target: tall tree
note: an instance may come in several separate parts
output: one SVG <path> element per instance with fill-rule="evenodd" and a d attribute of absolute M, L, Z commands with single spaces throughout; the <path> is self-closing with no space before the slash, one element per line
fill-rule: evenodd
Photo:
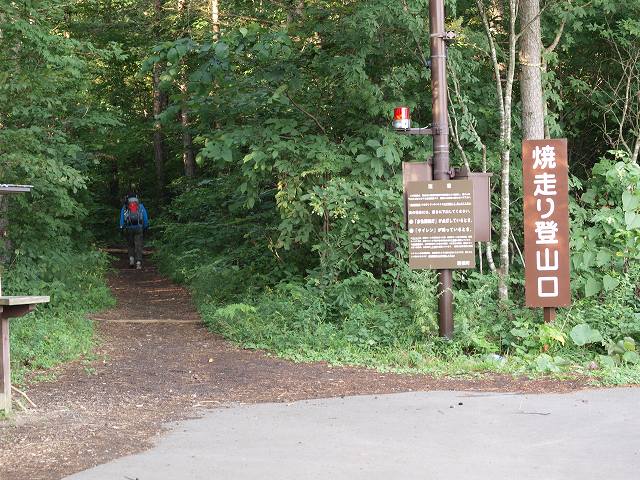
<path fill-rule="evenodd" d="M 488 42 L 489 48 L 489 54 L 494 72 L 494 78 L 498 104 L 500 123 L 500 178 L 501 184 L 500 203 L 501 209 L 500 216 L 501 220 L 500 241 L 500 266 L 498 270 L 498 288 L 499 298 L 503 301 L 509 300 L 508 281 L 510 262 L 510 255 L 509 250 L 511 230 L 510 215 L 511 156 L 513 129 L 513 91 L 516 67 L 516 55 L 518 40 L 518 35 L 516 30 L 519 0 L 508 0 L 508 15 L 506 19 L 506 46 L 504 54 L 506 66 L 499 57 L 498 44 L 494 36 L 496 31 L 502 28 L 495 29 L 484 0 L 475 0 L 477 5 Z M 496 21 L 502 21 L 502 17 L 498 17 Z"/>
<path fill-rule="evenodd" d="M 182 99 L 180 110 L 180 118 L 182 130 L 183 149 L 182 158 L 183 156 L 184 173 L 186 177 L 190 178 L 195 176 L 196 168 L 195 158 L 193 146 L 192 135 L 190 131 L 190 121 L 188 108 L 186 104 L 187 83 L 184 59 L 181 59 L 181 78 L 179 83 L 179 87 Z M 178 0 L 178 6 L 179 24 L 185 27 L 182 30 L 182 35 L 190 35 L 189 29 L 190 21 L 188 13 L 188 0 Z"/>
<path fill-rule="evenodd" d="M 219 0 L 211 0 L 211 6 L 210 10 L 211 18 L 211 27 L 215 37 L 219 36 L 220 31 L 219 14 Z"/>
<path fill-rule="evenodd" d="M 541 139 L 545 137 L 544 124 L 544 101 L 542 85 L 542 46 L 540 12 L 540 0 L 520 0 L 520 21 L 521 29 L 519 47 L 519 58 L 521 70 L 520 87 L 522 110 L 522 133 L 523 139 Z"/>
<path fill-rule="evenodd" d="M 154 64 L 152 77 L 153 79 L 153 103 L 154 125 L 153 133 L 154 159 L 156 174 L 156 180 L 158 196 L 162 199 L 164 197 L 165 183 L 165 161 L 166 155 L 164 143 L 164 137 L 161 122 L 159 118 L 166 104 L 166 95 L 161 90 L 160 86 L 161 64 Z M 154 18 L 157 40 L 160 40 L 159 35 L 163 9 L 162 0 L 154 0 Z"/>

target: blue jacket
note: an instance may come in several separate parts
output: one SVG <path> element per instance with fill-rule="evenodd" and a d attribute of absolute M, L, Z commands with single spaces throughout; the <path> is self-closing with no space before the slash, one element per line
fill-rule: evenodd
<path fill-rule="evenodd" d="M 140 212 L 142 215 L 143 221 L 143 225 L 131 225 L 127 226 L 124 221 L 125 211 L 125 205 L 121 208 L 119 225 L 121 229 L 130 229 L 135 230 L 144 229 L 146 230 L 149 226 L 149 221 L 147 212 L 143 204 L 141 203 L 139 204 Z"/>

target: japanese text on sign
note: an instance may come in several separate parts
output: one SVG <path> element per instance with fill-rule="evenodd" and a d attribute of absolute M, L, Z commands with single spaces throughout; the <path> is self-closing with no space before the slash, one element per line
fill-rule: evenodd
<path fill-rule="evenodd" d="M 568 186 L 567 151 L 566 140 L 523 141 L 523 173 L 524 189 L 526 288 L 526 304 L 532 307 L 554 307 L 570 305 L 569 264 Z"/>
<path fill-rule="evenodd" d="M 410 267 L 416 269 L 446 269 L 471 268 L 475 267 L 473 204 L 472 197 L 473 187 L 471 181 L 466 180 L 446 181 L 410 182 L 406 184 Z"/>

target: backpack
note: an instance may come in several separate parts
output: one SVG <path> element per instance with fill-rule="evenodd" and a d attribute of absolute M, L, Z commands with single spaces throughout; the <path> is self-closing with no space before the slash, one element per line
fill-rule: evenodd
<path fill-rule="evenodd" d="M 143 222 L 143 218 L 141 210 L 139 201 L 137 197 L 129 197 L 125 206 L 124 217 L 124 222 L 126 226 L 142 226 Z"/>

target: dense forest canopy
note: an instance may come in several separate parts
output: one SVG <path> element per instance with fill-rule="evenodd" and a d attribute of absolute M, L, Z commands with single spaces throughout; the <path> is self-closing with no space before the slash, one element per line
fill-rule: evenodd
<path fill-rule="evenodd" d="M 3 257 L 11 291 L 52 289 L 63 299 L 85 275 L 96 279 L 96 298 L 86 305 L 106 302 L 99 279 L 106 264 L 94 245 L 113 242 L 122 195 L 131 188 L 141 195 L 150 211 L 157 261 L 166 272 L 191 286 L 210 327 L 248 346 L 270 348 L 287 356 L 426 368 L 434 358 L 468 355 L 493 368 L 485 355 L 512 355 L 519 369 L 523 364 L 544 371 L 592 360 L 605 364 L 633 365 L 638 358 L 631 342 L 640 341 L 640 168 L 640 0 L 447 0 L 447 28 L 457 34 L 448 51 L 452 164 L 492 173 L 493 241 L 477 247 L 483 269 L 456 273 L 456 337 L 448 344 L 436 339 L 435 275 L 407 269 L 407 237 L 403 229 L 401 161 L 423 161 L 431 155 L 431 139 L 399 135 L 390 128 L 393 106 L 411 106 L 414 123 L 423 127 L 431 121 L 428 2 L 424 0 L 172 0 L 14 0 L 0 4 L 0 182 L 34 184 L 33 195 L 12 199 L 2 221 L 10 222 Z M 574 306 L 561 312 L 555 325 L 542 325 L 539 312 L 523 308 L 521 141 L 528 132 L 529 76 L 531 72 L 541 77 L 542 89 L 538 104 L 546 138 L 568 138 L 570 151 L 572 283 Z M 531 58 L 529 48 L 538 48 L 538 58 Z"/>

